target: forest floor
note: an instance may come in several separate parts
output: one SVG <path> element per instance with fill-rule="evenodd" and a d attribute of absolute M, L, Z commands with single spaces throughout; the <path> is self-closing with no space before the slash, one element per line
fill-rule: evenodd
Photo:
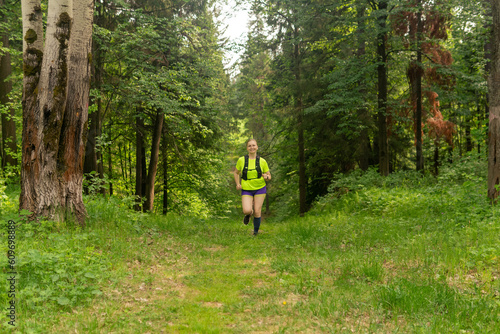
<path fill-rule="evenodd" d="M 387 188 L 333 197 L 316 206 L 306 217 L 283 219 L 269 217 L 263 221 L 260 235 L 253 237 L 251 224 L 244 226 L 239 216 L 214 219 L 204 219 L 140 214 L 127 210 L 127 204 L 114 199 L 93 198 L 87 205 L 89 213 L 88 225 L 85 229 L 50 222 L 19 225 L 16 236 L 18 259 L 16 327 L 12 327 L 4 317 L 1 329 L 21 333 L 497 333 L 500 322 L 500 236 L 499 209 L 485 204 L 482 196 L 471 195 L 471 183 L 447 188 L 426 187 L 421 189 Z M 6 285 L 0 292 L 1 305 L 8 305 Z"/>

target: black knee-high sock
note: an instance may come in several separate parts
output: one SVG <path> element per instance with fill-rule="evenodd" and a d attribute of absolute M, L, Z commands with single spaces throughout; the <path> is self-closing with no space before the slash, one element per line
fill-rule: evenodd
<path fill-rule="evenodd" d="M 259 230 L 260 225 L 261 221 L 261 217 L 254 217 L 253 220 L 254 229 L 254 233 L 257 233 Z"/>

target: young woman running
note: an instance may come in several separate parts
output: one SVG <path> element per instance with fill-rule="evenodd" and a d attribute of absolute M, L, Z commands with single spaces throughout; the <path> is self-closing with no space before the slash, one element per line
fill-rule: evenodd
<path fill-rule="evenodd" d="M 248 158 L 244 156 L 238 159 L 234 173 L 237 190 L 241 190 L 243 215 L 245 215 L 243 222 L 246 226 L 249 222 L 250 218 L 253 212 L 254 220 L 253 218 L 254 231 L 253 235 L 257 235 L 261 221 L 261 211 L 266 195 L 266 181 L 272 180 L 267 161 L 259 157 L 259 162 L 260 168 L 257 168 L 257 153 L 258 147 L 256 139 L 249 139 L 246 144 L 246 148 L 248 152 Z"/>

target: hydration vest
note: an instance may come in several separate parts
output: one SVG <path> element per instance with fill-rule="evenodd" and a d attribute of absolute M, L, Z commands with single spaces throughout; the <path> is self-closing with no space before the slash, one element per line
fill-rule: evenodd
<path fill-rule="evenodd" d="M 249 157 L 250 156 L 246 155 L 244 156 L 245 160 L 245 163 L 242 172 L 242 179 L 244 180 L 248 180 L 247 174 L 248 170 L 249 162 Z M 260 178 L 262 175 L 262 171 L 260 167 L 260 157 L 261 156 L 257 155 L 255 161 L 255 170 L 257 171 L 257 175 L 258 174 L 256 179 Z"/>

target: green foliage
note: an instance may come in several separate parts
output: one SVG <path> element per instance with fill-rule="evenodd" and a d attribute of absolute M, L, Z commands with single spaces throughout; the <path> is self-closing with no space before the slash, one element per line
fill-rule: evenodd
<path fill-rule="evenodd" d="M 101 178 L 96 171 L 92 171 L 91 173 L 86 174 L 84 179 L 83 180 L 83 184 L 84 188 L 88 191 L 89 195 L 95 196 L 99 194 L 109 183 L 109 181 L 107 177 Z"/>
<path fill-rule="evenodd" d="M 66 306 L 71 307 L 87 303 L 102 292 L 98 288 L 106 276 L 108 264 L 102 254 L 91 245 L 91 241 L 96 234 L 78 232 L 73 235 L 53 233 L 52 228 L 47 228 L 53 222 L 42 222 L 39 228 L 29 224 L 24 224 L 18 231 L 18 244 L 31 244 L 31 249 L 19 252 L 17 269 L 20 273 L 19 282 L 19 299 L 24 309 L 33 311 L 50 308 L 56 306 Z"/>
<path fill-rule="evenodd" d="M 94 233 L 69 229 L 64 226 L 57 226 L 54 222 L 44 221 L 37 223 L 27 223 L 17 218 L 15 247 L 16 296 L 18 312 L 29 313 L 42 313 L 54 311 L 87 304 L 97 296 L 101 294 L 100 288 L 107 274 L 108 262 L 102 252 L 97 251 L 93 243 Z M 3 303 L 7 303 L 7 284 L 3 282 L 0 286 L 0 293 Z M 1 231 L 7 231 L 5 216 L 2 217 Z M 4 272 L 13 272 L 4 262 L 3 266 Z M 7 243 L 3 242 L 0 247 L 6 252 Z"/>

